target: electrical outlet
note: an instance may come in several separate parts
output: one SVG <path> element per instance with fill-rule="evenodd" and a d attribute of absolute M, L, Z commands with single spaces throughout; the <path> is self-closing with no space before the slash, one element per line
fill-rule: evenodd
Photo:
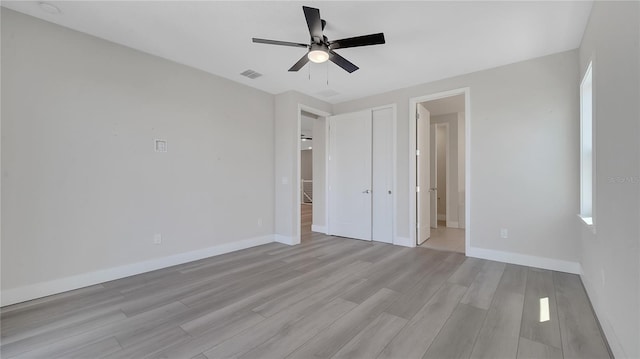
<path fill-rule="evenodd" d="M 258 227 L 262 227 L 262 218 L 258 218 L 257 223 Z"/>
<path fill-rule="evenodd" d="M 162 243 L 162 237 L 160 233 L 155 233 L 153 239 L 153 243 L 156 245 L 158 245 Z"/>
<path fill-rule="evenodd" d="M 504 239 L 508 238 L 508 229 L 504 228 L 501 228 L 500 231 L 500 237 Z"/>

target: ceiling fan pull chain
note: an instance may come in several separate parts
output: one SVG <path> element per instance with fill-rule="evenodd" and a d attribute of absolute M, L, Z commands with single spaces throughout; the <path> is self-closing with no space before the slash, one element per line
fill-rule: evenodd
<path fill-rule="evenodd" d="M 329 66 L 327 61 L 326 66 L 326 73 L 327 71 L 326 79 L 326 83 L 328 87 L 329 85 Z"/>

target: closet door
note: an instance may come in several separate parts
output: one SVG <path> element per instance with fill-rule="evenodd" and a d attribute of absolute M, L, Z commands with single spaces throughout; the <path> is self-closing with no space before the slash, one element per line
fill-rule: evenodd
<path fill-rule="evenodd" d="M 393 156 L 393 108 L 373 109 L 372 116 L 372 137 L 373 141 L 372 156 L 372 238 L 375 241 L 390 243 L 393 242 Z"/>
<path fill-rule="evenodd" d="M 358 112 L 338 115 L 329 117 L 330 125 L 329 184 L 329 234 L 357 239 L 372 240 L 372 115 L 371 110 Z"/>

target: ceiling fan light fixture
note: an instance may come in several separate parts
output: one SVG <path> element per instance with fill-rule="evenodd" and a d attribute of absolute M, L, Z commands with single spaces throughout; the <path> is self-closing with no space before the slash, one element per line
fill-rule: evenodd
<path fill-rule="evenodd" d="M 318 63 L 322 63 L 330 61 L 349 73 L 352 73 L 360 68 L 332 50 L 383 44 L 385 43 L 384 34 L 380 33 L 372 34 L 341 39 L 330 42 L 323 32 L 326 22 L 321 18 L 319 9 L 305 6 L 302 6 L 310 36 L 310 45 L 285 41 L 256 38 L 251 39 L 255 43 L 305 48 L 309 51 L 299 59 L 288 71 L 291 72 L 297 72 L 309 62 Z"/>
<path fill-rule="evenodd" d="M 329 54 L 326 48 L 320 45 L 313 44 L 315 45 L 312 45 L 310 50 L 307 56 L 309 60 L 315 63 L 321 63 L 326 62 L 329 58 Z"/>

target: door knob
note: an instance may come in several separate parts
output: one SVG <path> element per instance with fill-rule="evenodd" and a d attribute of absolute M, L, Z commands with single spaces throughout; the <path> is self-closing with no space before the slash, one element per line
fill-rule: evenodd
<path fill-rule="evenodd" d="M 388 190 L 388 194 L 392 194 L 392 191 L 390 190 Z"/>
<path fill-rule="evenodd" d="M 367 194 L 371 192 L 368 188 L 367 190 L 365 190 L 361 193 Z"/>

